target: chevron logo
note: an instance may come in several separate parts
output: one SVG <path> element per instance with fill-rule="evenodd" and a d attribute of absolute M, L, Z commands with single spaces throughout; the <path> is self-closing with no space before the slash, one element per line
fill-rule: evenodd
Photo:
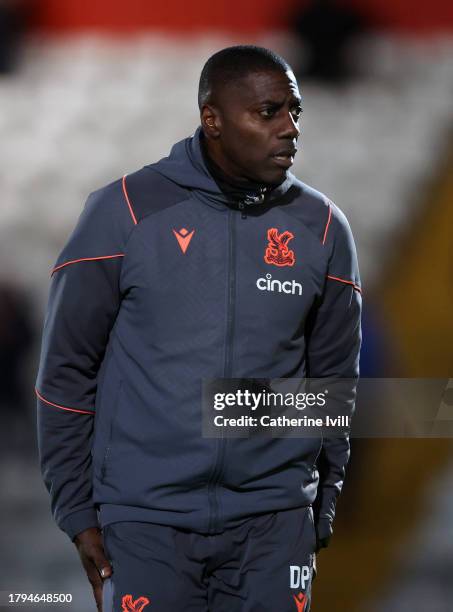
<path fill-rule="evenodd" d="M 195 230 L 192 230 L 189 234 L 189 232 L 186 228 L 182 228 L 178 231 L 173 228 L 173 232 L 184 255 L 185 254 L 192 238 L 194 234 Z"/>

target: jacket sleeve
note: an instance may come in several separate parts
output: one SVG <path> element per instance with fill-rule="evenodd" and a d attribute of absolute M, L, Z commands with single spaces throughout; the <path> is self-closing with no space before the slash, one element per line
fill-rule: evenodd
<path fill-rule="evenodd" d="M 40 467 L 44 482 L 50 495 L 52 513 L 59 527 L 72 539 L 82 530 L 98 525 L 97 512 L 92 500 L 91 455 L 98 374 L 121 301 L 119 278 L 127 233 L 133 223 L 122 200 L 121 187 L 116 182 L 90 195 L 74 231 L 60 255 L 52 272 L 49 296 L 43 331 L 40 361 L 36 384 L 38 444 Z"/>
<path fill-rule="evenodd" d="M 330 250 L 327 274 L 323 294 L 310 313 L 306 328 L 307 342 L 307 374 L 309 378 L 315 378 L 352 379 L 344 385 L 348 391 L 340 397 L 343 404 L 340 413 L 352 415 L 355 408 L 356 389 L 359 376 L 359 358 L 362 339 L 361 328 L 361 313 L 362 297 L 360 277 L 355 244 L 349 224 L 345 216 L 337 206 L 330 202 L 332 216 L 329 240 L 325 243 Z M 314 509 L 318 541 L 325 540 L 325 546 L 333 531 L 332 527 L 337 499 L 341 491 L 350 454 L 349 434 L 345 434 L 334 437 L 325 437 L 318 461 L 318 468 L 320 476 L 317 497 L 314 504 Z"/>

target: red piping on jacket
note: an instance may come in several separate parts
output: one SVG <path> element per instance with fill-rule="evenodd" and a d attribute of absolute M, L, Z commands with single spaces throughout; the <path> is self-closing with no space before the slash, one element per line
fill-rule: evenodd
<path fill-rule="evenodd" d="M 122 185 L 125 198 L 131 215 L 133 220 L 134 224 L 137 225 L 137 220 L 134 213 L 127 191 L 126 186 L 126 176 L 128 175 L 124 175 L 122 181 Z"/>
<path fill-rule="evenodd" d="M 327 234 L 331 219 L 331 205 L 329 202 L 329 211 L 328 218 L 325 229 L 322 244 L 324 245 L 326 240 Z"/>
<path fill-rule="evenodd" d="M 61 409 L 64 410 L 78 413 L 94 415 L 94 411 L 89 411 L 76 409 L 63 406 L 53 403 L 45 399 L 39 392 L 37 388 L 35 388 L 35 392 L 38 398 L 44 402 L 50 405 Z"/>
<path fill-rule="evenodd" d="M 111 255 L 101 256 L 96 257 L 82 258 L 74 260 L 71 260 L 57 266 L 52 270 L 51 275 L 52 276 L 54 272 L 55 272 L 64 267 L 75 263 L 87 261 L 91 261 L 107 259 L 122 257 L 124 257 L 124 254 L 115 254 Z"/>
<path fill-rule="evenodd" d="M 330 275 L 327 275 L 327 278 L 348 284 L 352 285 L 355 290 L 362 294 L 362 289 L 352 281 L 344 279 Z"/>

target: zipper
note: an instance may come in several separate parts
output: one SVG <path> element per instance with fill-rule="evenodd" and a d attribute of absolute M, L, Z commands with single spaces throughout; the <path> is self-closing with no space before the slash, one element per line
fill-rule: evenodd
<path fill-rule="evenodd" d="M 240 200 L 238 203 L 238 207 L 241 212 L 241 219 L 247 219 L 246 204 L 260 204 L 264 202 L 266 193 L 268 188 L 266 187 L 261 187 L 259 190 L 259 194 L 257 195 L 249 194 L 251 195 L 246 195 L 244 200 Z"/>
<path fill-rule="evenodd" d="M 228 277 L 228 296 L 227 319 L 226 341 L 224 369 L 224 378 L 231 377 L 232 369 L 232 356 L 234 324 L 235 290 L 236 278 L 235 271 L 236 273 L 235 250 L 236 235 L 235 228 L 235 212 L 230 209 L 228 213 L 229 245 L 228 260 L 229 264 Z"/>
<path fill-rule="evenodd" d="M 236 219 L 236 214 L 231 208 L 228 212 L 228 287 L 227 320 L 225 345 L 224 378 L 231 378 L 232 372 L 232 360 L 234 329 L 235 301 L 236 269 L 235 253 L 236 241 L 235 223 Z M 209 534 L 215 533 L 219 523 L 219 503 L 217 498 L 216 489 L 219 482 L 223 467 L 228 439 L 223 438 L 223 429 L 221 429 L 221 437 L 216 439 L 216 459 L 215 466 L 208 483 L 208 496 L 211 502 L 212 512 L 210 512 L 208 530 Z"/>

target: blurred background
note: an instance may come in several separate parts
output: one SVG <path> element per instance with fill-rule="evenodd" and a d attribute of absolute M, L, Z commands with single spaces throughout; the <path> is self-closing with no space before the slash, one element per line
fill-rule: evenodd
<path fill-rule="evenodd" d="M 453 5 L 451 1 L 377 0 L 244 0 L 154 3 L 137 0 L 0 0 L 0 395 L 1 417 L 0 591 L 73 593 L 73 603 L 63 608 L 76 612 L 95 610 L 94 601 L 74 547 L 54 523 L 37 462 L 34 385 L 51 269 L 76 220 L 89 192 L 166 155 L 174 142 L 192 134 L 198 124 L 196 97 L 200 69 L 211 54 L 229 44 L 261 44 L 281 53 L 294 67 L 303 98 L 301 147 L 294 168 L 295 175 L 332 198 L 348 216 L 356 241 L 364 291 L 362 377 L 453 378 Z M 347 479 L 338 506 L 334 537 L 328 550 L 319 552 L 313 612 L 452 612 L 453 606 L 453 449 L 450 439 L 392 439 L 354 439 Z"/>

